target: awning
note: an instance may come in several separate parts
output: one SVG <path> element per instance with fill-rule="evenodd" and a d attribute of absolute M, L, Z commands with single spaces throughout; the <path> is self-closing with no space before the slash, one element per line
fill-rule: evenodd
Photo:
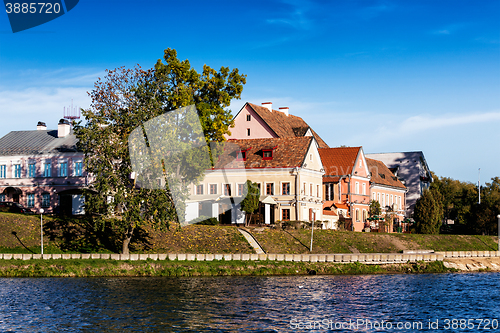
<path fill-rule="evenodd" d="M 22 190 L 16 187 L 8 186 L 10 187 L 6 187 L 2 193 L 4 194 L 8 194 L 12 193 L 13 194 L 17 194 L 21 195 L 22 194 Z"/>

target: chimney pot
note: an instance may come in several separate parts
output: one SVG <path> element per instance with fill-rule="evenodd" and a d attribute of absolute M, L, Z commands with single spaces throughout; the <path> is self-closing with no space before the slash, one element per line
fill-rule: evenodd
<path fill-rule="evenodd" d="M 47 128 L 46 124 L 44 122 L 40 121 L 37 124 L 37 130 L 46 130 Z"/>
<path fill-rule="evenodd" d="M 69 121 L 66 119 L 60 119 L 60 120 L 58 124 L 58 137 L 66 137 L 70 132 L 71 127 Z"/>
<path fill-rule="evenodd" d="M 279 107 L 279 111 L 283 112 L 287 117 L 289 114 L 289 107 Z"/>
<path fill-rule="evenodd" d="M 271 112 L 273 111 L 272 108 L 272 102 L 264 102 L 263 101 L 262 106 L 265 107 Z"/>

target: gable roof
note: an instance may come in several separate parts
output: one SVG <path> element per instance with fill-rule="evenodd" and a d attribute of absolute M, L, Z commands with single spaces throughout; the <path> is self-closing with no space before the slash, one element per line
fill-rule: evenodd
<path fill-rule="evenodd" d="M 403 189 L 407 189 L 403 184 L 389 169 L 383 162 L 374 159 L 366 158 L 367 163 L 369 170 L 371 174 L 371 182 L 374 184 L 389 186 Z"/>
<path fill-rule="evenodd" d="M 360 152 L 361 147 L 340 147 L 336 148 L 322 148 L 318 149 L 325 172 L 325 177 L 340 176 L 351 175 L 357 158 Z"/>
<path fill-rule="evenodd" d="M 271 112 L 268 108 L 250 103 L 245 103 L 250 106 L 255 113 L 260 117 L 279 138 L 302 137 L 307 133 L 308 129 L 310 129 L 320 148 L 327 148 L 329 147 L 313 129 L 300 117 L 289 114 L 288 116 L 284 113 L 280 111 L 274 110 Z"/>
<path fill-rule="evenodd" d="M 0 156 L 29 155 L 68 152 L 74 152 L 78 151 L 76 146 L 77 142 L 77 137 L 73 134 L 69 134 L 65 137 L 57 138 L 58 130 L 32 130 L 28 131 L 11 131 L 0 139 Z"/>
<path fill-rule="evenodd" d="M 250 139 L 241 139 L 239 140 L 231 139 L 227 141 L 224 147 L 224 151 L 219 157 L 214 169 L 226 168 L 227 169 L 234 168 L 239 169 L 244 165 L 246 169 L 257 168 L 279 168 L 302 167 L 307 153 L 313 141 L 313 137 L 294 137 L 292 138 L 272 138 Z M 273 147 L 273 158 L 264 160 L 262 151 Z M 238 151 L 246 151 L 246 161 L 238 161 L 235 159 Z"/>

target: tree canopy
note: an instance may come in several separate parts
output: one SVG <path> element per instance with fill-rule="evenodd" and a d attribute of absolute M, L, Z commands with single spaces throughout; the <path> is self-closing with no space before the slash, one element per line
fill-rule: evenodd
<path fill-rule="evenodd" d="M 227 109 L 232 99 L 239 99 L 247 77 L 239 73 L 238 69 L 223 67 L 217 71 L 205 65 L 201 74 L 192 68 L 188 60 L 180 61 L 175 50 L 167 49 L 153 68 L 145 70 L 138 66 L 132 69 L 122 67 L 114 70 L 107 70 L 104 79 L 99 78 L 90 94 L 92 101 L 90 108 L 81 112 L 86 120 L 75 125 L 75 133 L 79 141 L 78 146 L 85 154 L 85 167 L 91 178 L 85 204 L 86 212 L 91 215 L 95 226 L 99 228 L 111 228 L 116 232 L 117 243 L 121 243 L 122 253 L 128 253 L 130 242 L 137 228 L 149 224 L 161 228 L 169 228 L 170 222 L 178 220 L 171 191 L 166 189 L 137 186 L 137 180 L 133 175 L 128 143 L 130 135 L 134 130 L 143 129 L 146 123 L 170 111 L 192 105 L 196 108 L 206 142 L 215 140 L 224 142 L 224 134 L 228 133 L 232 120 L 231 112 Z M 205 165 L 198 163 L 198 167 L 187 170 L 176 170 L 182 192 L 186 192 L 189 181 L 197 179 L 201 174 Z M 195 159 L 195 154 L 191 153 L 176 157 L 185 161 L 184 165 L 191 165 L 186 159 Z M 178 131 L 175 135 L 181 137 L 186 134 Z M 173 172 L 162 167 L 164 172 Z"/>

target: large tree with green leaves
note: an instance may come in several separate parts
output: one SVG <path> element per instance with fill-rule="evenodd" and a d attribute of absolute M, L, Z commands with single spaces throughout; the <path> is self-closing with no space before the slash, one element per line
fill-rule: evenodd
<path fill-rule="evenodd" d="M 106 76 L 95 83 L 94 89 L 89 94 L 92 100 L 91 108 L 81 111 L 86 121 L 78 123 L 75 127 L 79 147 L 85 154 L 85 169 L 92 176 L 85 202 L 86 212 L 92 216 L 95 227 L 112 229 L 116 233 L 117 243 L 121 243 L 122 253 L 128 253 L 130 242 L 137 228 L 149 224 L 159 228 L 168 228 L 171 222 L 177 220 L 171 191 L 151 188 L 137 187 L 133 176 L 128 144 L 130 134 L 146 122 L 169 111 L 192 105 L 196 106 L 206 141 L 224 141 L 224 137 L 232 123 L 231 113 L 228 108 L 232 99 L 239 99 L 247 77 L 239 73 L 237 69 L 221 68 L 218 72 L 205 64 L 201 73 L 192 68 L 188 60 L 180 61 L 175 50 L 167 49 L 153 68 L 145 70 L 138 66 L 132 69 L 121 68 L 106 71 Z M 187 171 L 177 170 L 177 175 L 182 179 L 179 183 L 185 193 L 189 182 L 198 179 L 202 171 L 199 167 Z M 183 155 L 183 159 L 194 159 L 193 155 Z M 184 165 L 189 165 L 189 161 L 184 161 Z"/>
<path fill-rule="evenodd" d="M 443 209 L 441 195 L 438 190 L 426 189 L 422 195 L 417 201 L 415 205 L 413 218 L 415 220 L 417 232 L 424 234 L 439 234 L 443 216 Z"/>
<path fill-rule="evenodd" d="M 243 210 L 246 214 L 245 219 L 245 224 L 248 225 L 254 212 L 258 209 L 259 204 L 260 200 L 260 190 L 257 183 L 252 182 L 251 180 L 247 180 L 244 186 L 243 193 L 242 195 L 244 199 L 240 203 L 242 212 Z"/>

